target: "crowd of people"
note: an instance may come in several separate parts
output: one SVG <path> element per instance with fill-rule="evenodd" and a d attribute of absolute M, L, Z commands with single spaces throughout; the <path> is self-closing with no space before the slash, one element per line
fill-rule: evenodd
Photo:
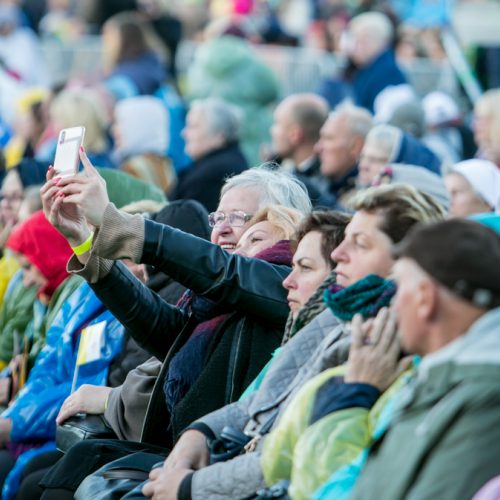
<path fill-rule="evenodd" d="M 146 0 L 86 2 L 0 0 L 0 407 L 0 486 L 3 499 L 243 499 L 452 498 L 500 500 L 500 455 L 495 440 L 500 428 L 500 396 L 495 379 L 500 367 L 500 227 L 500 89 L 488 89 L 470 106 L 439 90 L 420 96 L 401 64 L 423 56 L 436 61 L 447 58 L 436 27 L 422 26 L 426 2 L 411 2 L 247 1 L 235 0 L 181 3 Z M 314 46 L 342 58 L 342 69 L 306 91 L 283 96 L 279 74 L 263 60 L 257 46 Z M 72 40 L 92 32 L 102 37 L 100 73 L 53 83 L 40 54 L 41 38 Z M 52 167 L 61 129 L 85 126 L 78 173 L 64 177 Z M 179 46 L 189 38 L 197 47 L 192 62 L 183 73 L 175 64 Z"/>

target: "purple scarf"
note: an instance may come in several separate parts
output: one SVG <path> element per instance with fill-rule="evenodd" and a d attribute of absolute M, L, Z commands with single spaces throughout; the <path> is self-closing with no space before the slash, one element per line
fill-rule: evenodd
<path fill-rule="evenodd" d="M 190 313 L 200 322 L 195 328 L 187 341 L 171 360 L 164 386 L 164 391 L 168 410 L 172 412 L 176 404 L 183 398 L 202 372 L 205 362 L 205 355 L 210 341 L 215 333 L 226 319 L 235 311 L 225 309 L 216 303 L 206 298 L 197 296 L 191 291 L 187 291 L 179 301 L 178 306 Z M 271 247 L 258 253 L 255 257 L 274 264 L 291 266 L 293 254 L 288 240 L 282 240 Z"/>

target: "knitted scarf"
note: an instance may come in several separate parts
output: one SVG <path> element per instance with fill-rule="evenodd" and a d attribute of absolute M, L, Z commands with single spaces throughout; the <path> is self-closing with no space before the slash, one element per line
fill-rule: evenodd
<path fill-rule="evenodd" d="M 356 313 L 360 313 L 364 318 L 374 317 L 381 308 L 389 305 L 396 291 L 396 285 L 394 281 L 384 279 L 376 275 L 372 274 L 345 288 L 343 288 L 336 284 L 331 285 L 324 291 L 324 301 L 336 317 L 344 321 L 350 321 Z"/>
<path fill-rule="evenodd" d="M 336 275 L 335 271 L 331 271 L 331 272 L 310 298 L 298 312 L 294 320 L 292 312 L 289 314 L 285 328 L 282 342 L 282 346 L 288 342 L 296 333 L 304 327 L 327 307 L 323 297 L 325 290 L 336 283 Z"/>
<path fill-rule="evenodd" d="M 194 329 L 190 337 L 172 359 L 168 371 L 164 385 L 164 392 L 168 409 L 171 413 L 175 406 L 185 395 L 200 375 L 205 365 L 205 356 L 210 341 L 215 333 L 234 311 L 203 297 L 195 295 L 191 290 L 184 294 L 177 306 L 190 313 L 200 322 Z M 291 265 L 293 255 L 288 240 L 282 240 L 271 247 L 258 253 L 255 258 L 279 265 Z"/>

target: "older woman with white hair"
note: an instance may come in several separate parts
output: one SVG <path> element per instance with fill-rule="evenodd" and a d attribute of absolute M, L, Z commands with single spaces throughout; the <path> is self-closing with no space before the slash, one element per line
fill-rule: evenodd
<path fill-rule="evenodd" d="M 493 212 L 500 213 L 500 171 L 495 164 L 487 160 L 472 159 L 460 162 L 454 165 L 451 171 L 446 175 L 445 182 L 450 198 L 450 206 L 449 217 L 467 217 L 478 213 Z"/>
<path fill-rule="evenodd" d="M 239 174 L 248 168 L 247 162 L 240 149 L 239 143 L 240 115 L 239 109 L 228 103 L 218 98 L 209 98 L 193 102 L 187 116 L 186 125 L 183 131 L 183 135 L 186 142 L 186 152 L 193 161 L 193 165 L 179 175 L 177 187 L 170 195 L 171 200 L 187 198 L 194 199 L 202 203 L 209 212 L 215 210 L 218 204 L 220 191 L 226 178 L 232 175 Z"/>

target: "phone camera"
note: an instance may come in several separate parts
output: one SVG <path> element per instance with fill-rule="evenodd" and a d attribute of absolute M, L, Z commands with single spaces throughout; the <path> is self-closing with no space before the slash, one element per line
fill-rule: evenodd
<path fill-rule="evenodd" d="M 65 132 L 62 132 L 61 137 L 59 143 L 62 144 L 64 143 L 65 137 Z"/>

